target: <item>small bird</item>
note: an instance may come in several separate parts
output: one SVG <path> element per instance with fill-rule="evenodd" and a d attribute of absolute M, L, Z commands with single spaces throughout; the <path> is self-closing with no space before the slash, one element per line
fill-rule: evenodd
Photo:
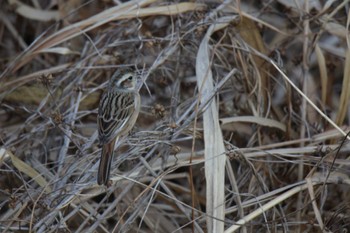
<path fill-rule="evenodd" d="M 100 146 L 102 146 L 102 152 L 97 177 L 97 183 L 100 185 L 105 184 L 106 186 L 109 179 L 111 164 L 114 152 L 114 147 L 117 140 L 121 137 L 126 135 L 133 127 L 139 114 L 141 102 L 137 87 L 137 74 L 135 70 L 129 68 L 127 69 L 121 69 L 116 71 L 113 75 L 107 87 L 100 100 L 97 120 L 99 136 Z"/>

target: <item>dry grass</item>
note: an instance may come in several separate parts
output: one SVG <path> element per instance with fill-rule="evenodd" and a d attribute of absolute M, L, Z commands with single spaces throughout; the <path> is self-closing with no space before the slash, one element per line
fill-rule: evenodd
<path fill-rule="evenodd" d="M 260 1 L 241 1 L 163 2 L 152 0 L 122 2 L 116 1 L 29 1 L 9 0 L 0 2 L 0 53 L 1 57 L 0 90 L 0 158 L 1 164 L 0 192 L 0 232 L 346 232 L 350 230 L 350 172 L 348 135 L 350 119 L 349 102 L 350 98 L 349 1 Z M 96 185 L 96 175 L 100 152 L 96 128 L 96 115 L 99 98 L 112 72 L 122 66 L 134 66 L 143 71 L 142 109 L 135 128 L 128 138 L 117 146 L 111 174 L 112 186 L 104 187 Z"/>

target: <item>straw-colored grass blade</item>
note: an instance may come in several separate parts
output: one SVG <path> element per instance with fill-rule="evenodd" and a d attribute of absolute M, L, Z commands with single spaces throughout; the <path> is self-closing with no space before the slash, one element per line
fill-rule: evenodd
<path fill-rule="evenodd" d="M 42 52 L 42 51 L 55 46 L 99 27 L 107 23 L 118 20 L 132 18 L 137 18 L 155 15 L 173 15 L 195 10 L 203 10 L 206 6 L 202 4 L 186 2 L 182 3 L 165 6 L 142 8 L 143 7 L 154 2 L 156 0 L 145 0 L 141 1 L 130 1 L 106 10 L 91 17 L 68 26 L 62 29 L 46 38 L 37 41 L 25 55 L 15 68 L 15 70 L 26 64 L 28 62 L 35 56 L 34 54 Z"/>
<path fill-rule="evenodd" d="M 346 56 L 344 67 L 344 72 L 343 81 L 342 90 L 340 98 L 337 116 L 336 120 L 336 124 L 339 125 L 343 124 L 346 114 L 348 110 L 350 94 L 350 51 L 348 50 L 347 49 Z"/>
<path fill-rule="evenodd" d="M 54 10 L 53 11 L 49 10 L 43 10 L 35 8 L 32 7 L 17 0 L 9 0 L 9 3 L 14 7 L 16 12 L 20 15 L 26 18 L 35 20 L 42 21 L 59 20 L 59 12 Z"/>
<path fill-rule="evenodd" d="M 265 117 L 247 116 L 239 116 L 235 117 L 231 117 L 225 118 L 220 119 L 221 123 L 222 123 L 222 127 L 225 127 L 225 125 L 234 124 L 232 123 L 238 122 L 251 123 L 259 125 L 264 126 L 275 128 L 277 128 L 284 132 L 286 132 L 286 125 L 273 119 L 263 118 Z"/>
<path fill-rule="evenodd" d="M 226 159 L 225 150 L 222 133 L 220 127 L 218 115 L 218 109 L 215 101 L 211 100 L 203 114 L 203 119 L 205 150 L 205 168 L 206 184 L 207 222 L 207 232 L 223 232 L 224 228 L 224 215 L 225 206 L 224 199 L 225 163 Z M 200 96 L 202 103 L 206 103 L 211 97 L 214 90 L 214 86 L 210 63 L 209 41 L 211 36 L 215 31 L 219 30 L 228 25 L 228 23 L 223 24 L 212 24 L 207 31 L 205 36 L 201 42 L 197 55 L 196 64 L 196 73 Z M 228 22 L 227 17 L 226 20 L 217 20 L 220 22 Z"/>
<path fill-rule="evenodd" d="M 326 63 L 325 58 L 322 51 L 318 45 L 317 43 L 315 48 L 318 65 L 320 74 L 321 82 L 321 90 L 322 102 L 325 106 L 326 103 L 327 97 L 327 89 L 328 77 Z"/>
<path fill-rule="evenodd" d="M 48 185 L 46 181 L 42 175 L 40 174 L 33 168 L 24 162 L 20 159 L 15 156 L 12 152 L 8 151 L 7 152 L 9 155 L 14 166 L 20 171 L 32 178 L 37 183 L 42 187 L 44 188 L 46 192 L 51 192 L 51 188 Z"/>
<path fill-rule="evenodd" d="M 267 52 L 263 40 L 257 27 L 254 21 L 247 17 L 242 17 L 240 22 L 237 27 L 239 34 L 245 42 L 250 46 L 263 54 L 267 54 Z M 258 95 L 262 97 L 258 99 L 259 103 L 259 109 L 262 115 L 266 111 L 268 103 L 267 104 L 268 95 L 267 90 L 269 90 L 268 86 L 269 86 L 268 74 L 267 72 L 268 68 L 268 64 L 263 59 L 258 56 L 252 55 L 252 60 L 255 64 L 257 74 L 255 78 L 257 79 L 258 91 Z"/>

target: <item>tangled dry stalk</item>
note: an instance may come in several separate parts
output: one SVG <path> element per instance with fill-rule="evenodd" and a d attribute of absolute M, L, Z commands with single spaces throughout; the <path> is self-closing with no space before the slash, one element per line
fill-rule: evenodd
<path fill-rule="evenodd" d="M 112 1 L 29 1 L 10 0 L 0 2 L 1 73 L 0 77 L 1 177 L 0 226 L 1 232 L 269 232 L 343 232 L 350 229 L 349 162 L 348 158 L 350 81 L 349 1 L 237 1 L 165 2 L 152 0 Z M 140 91 L 142 98 L 142 109 L 135 128 L 126 140 L 117 146 L 117 156 L 113 162 L 110 187 L 96 185 L 96 173 L 100 152 L 98 145 L 96 122 L 97 105 L 102 91 L 113 71 L 123 66 L 134 66 L 141 70 L 144 84 Z"/>

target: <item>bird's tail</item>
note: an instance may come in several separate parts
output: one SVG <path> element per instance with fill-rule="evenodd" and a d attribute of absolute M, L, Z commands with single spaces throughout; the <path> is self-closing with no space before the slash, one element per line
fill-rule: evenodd
<path fill-rule="evenodd" d="M 97 178 L 97 183 L 100 185 L 107 185 L 107 183 L 109 179 L 110 174 L 111 164 L 113 157 L 114 151 L 114 147 L 116 139 L 115 139 L 110 142 L 105 144 L 103 144 L 102 149 L 101 157 L 98 171 Z"/>

